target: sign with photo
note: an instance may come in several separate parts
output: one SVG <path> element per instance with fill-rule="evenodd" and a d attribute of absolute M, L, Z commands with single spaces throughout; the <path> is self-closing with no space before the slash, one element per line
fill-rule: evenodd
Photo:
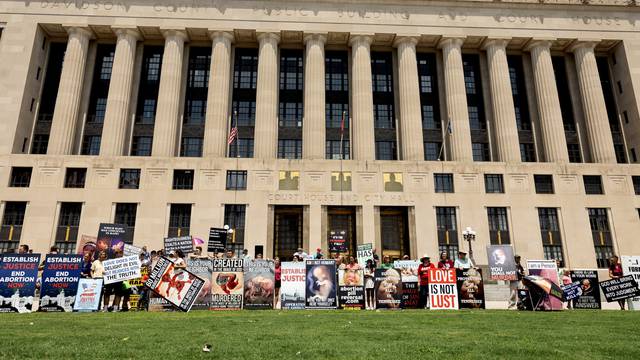
<path fill-rule="evenodd" d="M 600 282 L 600 286 L 607 302 L 612 302 L 640 296 L 640 289 L 638 288 L 638 284 L 631 275 L 630 275 L 619 278 Z"/>
<path fill-rule="evenodd" d="M 103 279 L 79 278 L 75 300 L 73 304 L 73 311 L 86 312 L 98 311 L 100 309 L 103 284 Z"/>
<path fill-rule="evenodd" d="M 141 277 L 141 271 L 140 273 L 141 264 L 139 256 L 129 256 L 127 257 L 123 257 L 106 260 L 103 262 L 104 270 L 104 280 L 105 284 L 109 284 Z"/>
<path fill-rule="evenodd" d="M 640 284 L 640 256 L 628 256 L 622 255 L 620 260 L 624 275 L 628 275 L 632 276 L 636 282 Z M 629 310 L 640 310 L 640 295 L 639 297 L 635 297 L 628 300 Z"/>
<path fill-rule="evenodd" d="M 580 283 L 576 282 L 571 284 L 562 286 L 563 294 L 563 299 L 565 302 L 573 300 L 579 298 L 582 294 L 582 289 Z"/>
<path fill-rule="evenodd" d="M 244 262 L 244 309 L 274 309 L 275 284 L 275 263 L 271 260 L 263 260 L 257 259 Z"/>
<path fill-rule="evenodd" d="M 224 252 L 226 248 L 227 244 L 227 230 L 223 228 L 210 228 L 207 250 L 208 252 L 219 253 Z"/>
<path fill-rule="evenodd" d="M 243 259 L 214 259 L 212 273 L 211 301 L 210 310 L 238 310 L 242 309 L 243 301 L 243 292 L 244 278 L 243 267 L 244 263 Z"/>
<path fill-rule="evenodd" d="M 89 254 L 92 260 L 93 259 L 97 258 L 97 254 L 95 254 L 97 247 L 97 237 L 82 234 L 80 240 L 77 244 L 78 245 L 76 253 L 80 255 Z"/>
<path fill-rule="evenodd" d="M 30 254 L 26 255 L 12 254 L 4 254 L 0 256 L 0 312 L 12 312 L 25 313 L 32 312 L 38 274 L 38 268 L 40 260 L 40 254 Z"/>
<path fill-rule="evenodd" d="M 375 285 L 374 289 L 377 309 L 398 309 L 401 305 L 403 290 L 403 284 L 401 280 L 400 270 L 391 268 L 392 269 L 375 269 L 374 277 L 375 281 Z"/>
<path fill-rule="evenodd" d="M 485 309 L 485 302 L 484 287 L 481 269 L 470 269 L 456 269 L 456 278 L 458 297 L 458 305 L 459 309 Z"/>
<path fill-rule="evenodd" d="M 419 302 L 419 291 L 417 270 L 420 262 L 416 260 L 395 260 L 393 267 L 401 272 L 402 291 L 401 308 L 408 309 L 418 308 Z"/>
<path fill-rule="evenodd" d="M 330 231 L 328 242 L 329 242 L 329 252 L 336 253 L 344 253 L 348 252 L 348 248 L 346 240 L 346 232 L 343 230 L 337 230 L 333 231 Z"/>
<path fill-rule="evenodd" d="M 281 284 L 280 293 L 281 309 L 305 309 L 305 289 L 306 267 L 304 262 L 283 262 L 281 265 Z"/>
<path fill-rule="evenodd" d="M 457 284 L 456 269 L 429 269 L 429 291 L 430 309 L 433 310 L 451 309 L 458 310 L 458 299 Z"/>
<path fill-rule="evenodd" d="M 573 270 L 571 273 L 571 278 L 572 282 L 580 284 L 582 293 L 579 297 L 573 300 L 573 309 L 601 309 L 601 305 L 600 290 L 598 286 L 598 274 L 596 270 Z"/>
<path fill-rule="evenodd" d="M 155 293 L 163 298 L 168 302 L 185 312 L 188 312 L 197 298 L 204 285 L 204 281 L 189 271 L 184 269 L 174 267 L 174 263 L 166 257 L 161 257 L 152 270 L 148 280 L 146 281 L 145 286 L 149 288 Z"/>
<path fill-rule="evenodd" d="M 305 308 L 310 309 L 333 309 L 337 307 L 336 265 L 335 260 L 306 260 L 306 278 L 305 301 Z"/>
<path fill-rule="evenodd" d="M 213 262 L 211 259 L 203 258 L 188 258 L 186 261 L 188 271 L 204 281 L 203 286 L 192 306 L 191 310 L 208 310 L 210 306 L 211 294 L 211 281 L 213 269 Z"/>
<path fill-rule="evenodd" d="M 489 245 L 487 248 L 487 252 L 489 264 L 490 278 L 492 280 L 504 280 L 513 281 L 517 280 L 517 270 L 515 262 L 513 249 L 511 245 Z"/>
<path fill-rule="evenodd" d="M 347 269 L 338 269 L 338 296 L 340 309 L 363 309 L 365 305 L 364 292 L 364 275 L 363 270 Z"/>
<path fill-rule="evenodd" d="M 192 253 L 194 249 L 193 246 L 193 241 L 191 236 L 182 236 L 178 237 L 169 237 L 164 239 L 164 249 L 165 255 L 172 251 L 182 250 L 183 254 L 187 254 Z"/>
<path fill-rule="evenodd" d="M 363 268 L 366 266 L 367 260 L 374 260 L 373 253 L 373 245 L 370 243 L 366 243 L 368 244 L 357 245 L 357 253 L 356 251 L 358 264 Z"/>
<path fill-rule="evenodd" d="M 39 311 L 50 312 L 72 312 L 82 268 L 83 255 L 73 255 L 51 254 L 46 256 L 42 275 L 40 297 Z"/>
<path fill-rule="evenodd" d="M 102 251 L 106 251 L 108 259 L 114 258 L 116 253 L 124 250 L 124 241 L 127 235 L 127 230 L 125 225 L 117 224 L 101 223 L 99 226 L 96 248 L 96 254 L 98 254 Z"/>

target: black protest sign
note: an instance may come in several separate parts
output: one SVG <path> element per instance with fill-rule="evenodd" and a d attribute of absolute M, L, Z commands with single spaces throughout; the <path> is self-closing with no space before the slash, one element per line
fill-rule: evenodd
<path fill-rule="evenodd" d="M 223 228 L 210 228 L 208 243 L 207 249 L 209 253 L 210 252 L 216 253 L 225 251 L 227 244 L 227 230 Z"/>
<path fill-rule="evenodd" d="M 346 232 L 343 230 L 330 231 L 328 242 L 329 242 L 329 251 L 333 253 L 344 253 L 348 251 L 348 248 L 346 240 Z"/>
<path fill-rule="evenodd" d="M 482 278 L 482 273 L 480 269 L 472 269 L 456 269 L 456 280 L 458 292 L 458 299 L 459 309 L 484 309 L 485 305 L 484 286 Z"/>
<path fill-rule="evenodd" d="M 629 275 L 617 279 L 613 279 L 606 281 L 600 282 L 600 286 L 607 302 L 612 302 L 640 296 L 640 290 L 637 283 L 634 279 L 633 276 Z"/>
<path fill-rule="evenodd" d="M 573 300 L 573 309 L 601 309 L 601 304 L 600 291 L 597 285 L 598 283 L 598 274 L 596 270 L 573 270 L 571 273 L 571 280 L 580 284 L 583 293 L 577 298 Z"/>
<path fill-rule="evenodd" d="M 185 254 L 193 252 L 193 241 L 191 236 L 181 236 L 179 237 L 169 237 L 164 239 L 164 249 L 165 253 L 169 253 L 170 251 L 174 251 L 181 250 Z"/>

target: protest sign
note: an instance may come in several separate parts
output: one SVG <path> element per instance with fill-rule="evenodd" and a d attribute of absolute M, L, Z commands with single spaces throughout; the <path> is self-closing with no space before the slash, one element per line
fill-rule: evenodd
<path fill-rule="evenodd" d="M 348 248 L 346 240 L 346 232 L 343 230 L 337 230 L 333 231 L 330 231 L 328 242 L 329 244 L 329 252 L 336 253 L 344 253 L 348 251 Z"/>
<path fill-rule="evenodd" d="M 484 286 L 482 278 L 482 273 L 480 269 L 475 269 L 471 268 L 469 269 L 456 269 L 456 279 L 458 295 L 458 305 L 459 309 L 484 309 L 485 305 Z"/>
<path fill-rule="evenodd" d="M 257 259 L 244 262 L 244 309 L 274 309 L 275 280 L 275 263 L 271 260 L 263 260 Z"/>
<path fill-rule="evenodd" d="M 633 276 L 634 280 L 638 283 L 640 283 L 640 256 L 627 256 L 623 255 L 621 258 L 621 265 L 623 269 L 623 274 Z M 628 306 L 630 310 L 640 310 L 640 297 L 636 297 L 628 299 Z"/>
<path fill-rule="evenodd" d="M 640 295 L 640 289 L 638 288 L 638 284 L 631 275 L 627 275 L 617 279 L 613 279 L 605 281 L 600 282 L 600 286 L 607 302 L 617 301 L 632 298 Z"/>
<path fill-rule="evenodd" d="M 147 308 L 149 312 L 167 312 L 176 311 L 177 308 L 172 304 L 162 297 L 153 292 L 149 293 L 149 303 Z"/>
<path fill-rule="evenodd" d="M 76 244 L 78 245 L 76 253 L 80 255 L 89 254 L 92 260 L 93 259 L 97 258 L 97 254 L 95 254 L 97 247 L 97 237 L 88 235 L 81 235 L 80 241 Z"/>
<path fill-rule="evenodd" d="M 337 307 L 336 265 L 334 260 L 306 260 L 306 278 L 305 301 L 305 308 L 310 309 L 333 309 Z"/>
<path fill-rule="evenodd" d="M 100 308 L 103 283 L 103 279 L 79 278 L 75 300 L 73 304 L 73 311 L 84 312 L 98 311 Z"/>
<path fill-rule="evenodd" d="M 364 275 L 363 270 L 347 269 L 340 269 L 338 272 L 338 296 L 340 309 L 363 309 L 365 304 L 364 297 Z"/>
<path fill-rule="evenodd" d="M 124 245 L 124 240 L 127 234 L 126 225 L 116 224 L 100 223 L 98 232 L 96 254 L 104 250 L 107 254 L 107 258 L 111 259 L 115 257 L 116 252 L 123 251 Z"/>
<path fill-rule="evenodd" d="M 571 273 L 571 280 L 580 284 L 581 285 L 582 293 L 578 298 L 574 299 L 573 304 L 573 309 L 601 309 L 600 291 L 597 285 L 598 283 L 598 274 L 596 270 L 573 270 Z"/>
<path fill-rule="evenodd" d="M 195 275 L 204 281 L 203 287 L 192 306 L 191 310 L 206 310 L 210 308 L 211 290 L 211 280 L 213 268 L 213 263 L 211 259 L 203 258 L 191 258 L 186 260 L 187 266 L 187 270 Z"/>
<path fill-rule="evenodd" d="M 305 305 L 305 288 L 306 268 L 304 262 L 283 262 L 281 265 L 281 286 L 280 291 L 281 309 L 304 309 Z"/>
<path fill-rule="evenodd" d="M 456 277 L 456 269 L 429 269 L 429 289 L 430 309 L 434 310 L 449 309 L 458 309 L 458 297 Z"/>
<path fill-rule="evenodd" d="M 78 282 L 81 276 L 83 257 L 82 255 L 73 255 L 51 254 L 46 256 L 42 275 L 40 297 L 39 311 L 52 312 L 69 312 L 73 311 L 73 306 L 76 296 Z"/>
<path fill-rule="evenodd" d="M 36 282 L 38 275 L 38 267 L 40 259 L 40 254 L 30 254 L 26 255 L 10 254 L 0 255 L 0 312 L 17 312 L 21 313 L 30 312 L 33 308 L 33 299 L 35 294 Z"/>
<path fill-rule="evenodd" d="M 138 256 L 143 252 L 142 248 L 132 245 L 124 243 L 123 248 L 123 256 Z"/>
<path fill-rule="evenodd" d="M 130 286 L 139 288 L 143 287 L 145 282 L 148 280 L 149 274 L 149 268 L 146 266 L 142 266 L 140 272 L 140 277 L 133 279 L 129 279 L 129 284 Z"/>
<path fill-rule="evenodd" d="M 573 300 L 579 298 L 582 294 L 582 289 L 580 283 L 576 282 L 571 284 L 562 286 L 563 294 L 563 299 L 565 302 Z"/>
<path fill-rule="evenodd" d="M 515 262 L 513 249 L 511 245 L 491 245 L 487 247 L 490 275 L 490 279 L 495 280 L 508 280 L 510 281 L 517 280 L 517 271 Z"/>
<path fill-rule="evenodd" d="M 376 308 L 381 309 L 396 309 L 400 308 L 401 304 L 403 289 L 403 284 L 401 281 L 400 270 L 391 268 L 392 269 L 376 269 L 374 274 L 375 284 L 374 290 L 376 295 Z"/>
<path fill-rule="evenodd" d="M 182 311 L 188 312 L 191 308 L 204 284 L 203 280 L 187 270 L 174 267 L 174 263 L 166 257 L 161 257 L 151 271 L 149 278 L 145 283 L 146 287 L 150 288 L 153 292 L 162 297 Z"/>
<path fill-rule="evenodd" d="M 357 253 L 357 260 L 360 266 L 363 268 L 366 266 L 367 260 L 374 260 L 373 255 L 373 246 L 370 242 L 366 244 L 358 245 L 356 255 Z"/>
<path fill-rule="evenodd" d="M 224 252 L 226 248 L 227 244 L 227 230 L 223 228 L 210 228 L 207 251 L 215 253 Z"/>
<path fill-rule="evenodd" d="M 402 289 L 401 308 L 406 309 L 418 308 L 419 302 L 419 291 L 417 270 L 420 263 L 415 260 L 395 260 L 393 267 L 400 270 L 401 274 Z"/>
<path fill-rule="evenodd" d="M 211 301 L 210 310 L 238 310 L 242 309 L 243 301 L 243 286 L 244 282 L 243 265 L 243 259 L 214 259 L 213 262 L 211 295 Z"/>
<path fill-rule="evenodd" d="M 527 267 L 530 275 L 536 275 L 546 279 L 551 282 L 560 287 L 560 281 L 558 276 L 557 266 L 555 260 L 527 260 Z M 563 310 L 563 304 L 562 300 L 549 294 L 549 292 L 542 292 L 537 289 L 530 289 L 530 297 L 537 306 L 536 310 Z"/>
<path fill-rule="evenodd" d="M 179 237 L 169 237 L 164 239 L 164 249 L 165 255 L 172 251 L 182 250 L 183 254 L 193 253 L 193 242 L 191 236 L 181 236 Z"/>
<path fill-rule="evenodd" d="M 104 280 L 105 284 L 109 284 L 126 280 L 138 278 L 141 276 L 140 270 L 141 266 L 141 263 L 138 256 L 130 256 L 126 257 L 121 257 L 103 261 L 104 271 Z"/>

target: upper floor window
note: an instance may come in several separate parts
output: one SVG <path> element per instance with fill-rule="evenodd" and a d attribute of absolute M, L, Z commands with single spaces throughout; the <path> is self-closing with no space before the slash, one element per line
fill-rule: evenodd
<path fill-rule="evenodd" d="M 29 187 L 32 173 L 32 167 L 12 167 L 11 172 L 10 182 L 9 187 Z"/>
<path fill-rule="evenodd" d="M 87 169 L 85 168 L 67 168 L 66 171 L 64 186 L 66 188 L 84 188 L 85 186 L 86 175 Z"/>
<path fill-rule="evenodd" d="M 503 177 L 502 174 L 484 174 L 485 182 L 485 187 L 486 193 L 504 193 Z"/>
<path fill-rule="evenodd" d="M 604 194 L 602 183 L 601 176 L 597 175 L 584 175 L 583 178 L 585 190 L 585 193 L 589 195 L 596 194 Z"/>
<path fill-rule="evenodd" d="M 119 189 L 139 189 L 141 169 L 120 169 Z"/>
<path fill-rule="evenodd" d="M 229 170 L 227 171 L 226 188 L 228 190 L 246 190 L 247 186 L 247 170 L 237 171 L 233 171 Z"/>
<path fill-rule="evenodd" d="M 435 193 L 454 193 L 454 185 L 453 174 L 447 173 L 435 173 L 434 176 Z"/>
<path fill-rule="evenodd" d="M 553 175 L 534 175 L 534 180 L 536 192 L 538 194 L 553 194 L 554 192 L 553 179 Z"/>
<path fill-rule="evenodd" d="M 174 170 L 173 183 L 173 189 L 180 190 L 189 190 L 193 189 L 194 174 L 194 170 Z"/>

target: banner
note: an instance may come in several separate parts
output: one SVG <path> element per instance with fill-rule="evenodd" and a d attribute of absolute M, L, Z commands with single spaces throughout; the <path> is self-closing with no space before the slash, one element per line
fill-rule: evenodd
<path fill-rule="evenodd" d="M 149 278 L 145 284 L 150 289 L 181 310 L 187 312 L 190 310 L 204 284 L 204 280 L 199 278 L 189 271 L 182 269 L 176 269 L 173 262 L 165 257 L 161 257 L 151 272 Z"/>
<path fill-rule="evenodd" d="M 582 295 L 582 291 L 580 283 L 576 282 L 571 284 L 563 286 L 562 285 L 563 295 L 563 300 L 566 302 L 579 298 Z"/>
<path fill-rule="evenodd" d="M 73 304 L 73 311 L 84 312 L 98 311 L 100 309 L 103 284 L 103 279 L 80 278 L 77 285 L 77 290 L 74 303 Z"/>
<path fill-rule="evenodd" d="M 181 250 L 184 254 L 188 254 L 193 252 L 194 250 L 192 238 L 191 236 L 182 236 L 178 237 L 169 237 L 164 239 L 164 251 L 166 255 L 171 251 Z"/>
<path fill-rule="evenodd" d="M 617 279 L 613 279 L 605 281 L 600 282 L 600 286 L 607 302 L 612 302 L 632 298 L 640 295 L 640 289 L 638 289 L 638 284 L 631 275 L 627 275 Z"/>
<path fill-rule="evenodd" d="M 363 268 L 366 266 L 367 260 L 374 260 L 373 255 L 373 245 L 370 243 L 369 243 L 361 245 L 357 245 L 357 260 L 360 266 Z"/>
<path fill-rule="evenodd" d="M 97 247 L 97 237 L 88 235 L 81 235 L 80 240 L 77 245 L 78 245 L 76 253 L 80 255 L 83 255 L 87 253 L 91 255 L 91 259 L 96 259 L 98 254 L 95 254 Z"/>
<path fill-rule="evenodd" d="M 148 312 L 167 312 L 176 311 L 176 307 L 158 294 L 151 292 L 149 296 Z"/>
<path fill-rule="evenodd" d="M 401 308 L 406 309 L 413 309 L 418 308 L 419 302 L 419 291 L 417 270 L 420 262 L 416 260 L 396 260 L 393 267 L 400 270 L 401 274 L 402 290 Z"/>
<path fill-rule="evenodd" d="M 596 270 L 573 270 L 571 273 L 571 278 L 572 282 L 581 284 L 582 294 L 577 298 L 573 300 L 573 309 L 601 309 L 600 291 L 598 287 L 598 274 Z"/>
<path fill-rule="evenodd" d="M 429 269 L 429 291 L 430 309 L 433 310 L 451 309 L 458 310 L 458 296 L 456 278 L 456 269 Z"/>
<path fill-rule="evenodd" d="M 244 309 L 274 309 L 275 282 L 275 263 L 271 260 L 250 260 L 244 262 Z"/>
<path fill-rule="evenodd" d="M 329 242 L 329 252 L 334 253 L 344 253 L 348 252 L 348 246 L 346 242 L 346 232 L 343 230 L 338 230 L 334 231 L 330 231 L 328 242 Z"/>
<path fill-rule="evenodd" d="M 491 280 L 506 280 L 513 281 L 517 280 L 517 270 L 515 262 L 513 249 L 511 245 L 489 245 L 487 248 L 488 259 L 489 263 L 490 277 Z"/>
<path fill-rule="evenodd" d="M 400 308 L 401 304 L 403 289 L 403 283 L 401 282 L 400 269 L 375 269 L 374 277 L 375 279 L 375 289 L 374 287 L 376 302 L 376 309 L 395 309 Z"/>
<path fill-rule="evenodd" d="M 203 286 L 192 306 L 191 310 L 208 310 L 210 306 L 211 294 L 211 282 L 213 267 L 213 263 L 211 259 L 203 258 L 188 258 L 186 261 L 188 271 L 204 281 Z"/>
<path fill-rule="evenodd" d="M 363 309 L 365 305 L 364 292 L 364 274 L 363 270 L 347 269 L 339 269 L 338 274 L 338 296 L 340 309 Z"/>
<path fill-rule="evenodd" d="M 485 304 L 484 287 L 482 277 L 482 273 L 480 269 L 456 269 L 456 278 L 458 297 L 458 309 L 485 309 Z"/>
<path fill-rule="evenodd" d="M 306 260 L 306 278 L 305 301 L 305 308 L 310 309 L 333 309 L 337 307 L 336 265 L 334 260 Z"/>
<path fill-rule="evenodd" d="M 527 267 L 530 275 L 536 275 L 546 279 L 559 286 L 560 288 L 560 280 L 558 276 L 557 266 L 555 260 L 527 260 Z M 563 301 L 546 293 L 543 294 L 542 299 L 539 299 L 535 294 L 541 294 L 540 289 L 530 289 L 530 296 L 534 303 L 539 305 L 535 310 L 563 310 Z"/>
<path fill-rule="evenodd" d="M 210 228 L 208 243 L 207 250 L 209 252 L 213 252 L 214 254 L 225 251 L 227 243 L 227 230 L 223 228 Z"/>
<path fill-rule="evenodd" d="M 104 280 L 105 284 L 109 284 L 141 277 L 140 269 L 141 267 L 141 263 L 138 256 L 130 256 L 126 257 L 121 257 L 103 261 L 104 271 Z"/>
<path fill-rule="evenodd" d="M 280 291 L 281 309 L 305 309 L 305 290 L 306 268 L 304 262 L 283 262 L 281 265 L 281 286 Z"/>
<path fill-rule="evenodd" d="M 636 282 L 640 284 L 640 256 L 629 256 L 621 255 L 621 265 L 623 269 L 623 275 L 632 275 Z M 630 310 L 640 310 L 640 297 L 635 297 L 628 300 L 628 306 Z"/>
<path fill-rule="evenodd" d="M 243 301 L 243 259 L 213 259 L 211 298 L 210 310 L 237 310 L 242 309 Z"/>
<path fill-rule="evenodd" d="M 39 311 L 52 312 L 72 312 L 82 268 L 83 255 L 70 255 L 52 254 L 46 256 L 42 275 L 40 297 Z"/>
<path fill-rule="evenodd" d="M 114 258 L 117 251 L 123 251 L 124 247 L 124 240 L 127 234 L 126 225 L 116 224 L 100 223 L 97 239 L 96 257 L 99 252 L 106 251 L 108 259 Z"/>
<path fill-rule="evenodd" d="M 38 267 L 40 260 L 40 254 L 19 255 L 17 254 L 4 254 L 0 256 L 0 312 L 17 312 L 21 313 L 30 312 L 33 308 L 33 303 L 36 287 L 36 282 L 38 275 Z"/>
<path fill-rule="evenodd" d="M 135 256 L 139 257 L 143 250 L 139 247 L 125 243 L 123 246 L 123 256 Z"/>

